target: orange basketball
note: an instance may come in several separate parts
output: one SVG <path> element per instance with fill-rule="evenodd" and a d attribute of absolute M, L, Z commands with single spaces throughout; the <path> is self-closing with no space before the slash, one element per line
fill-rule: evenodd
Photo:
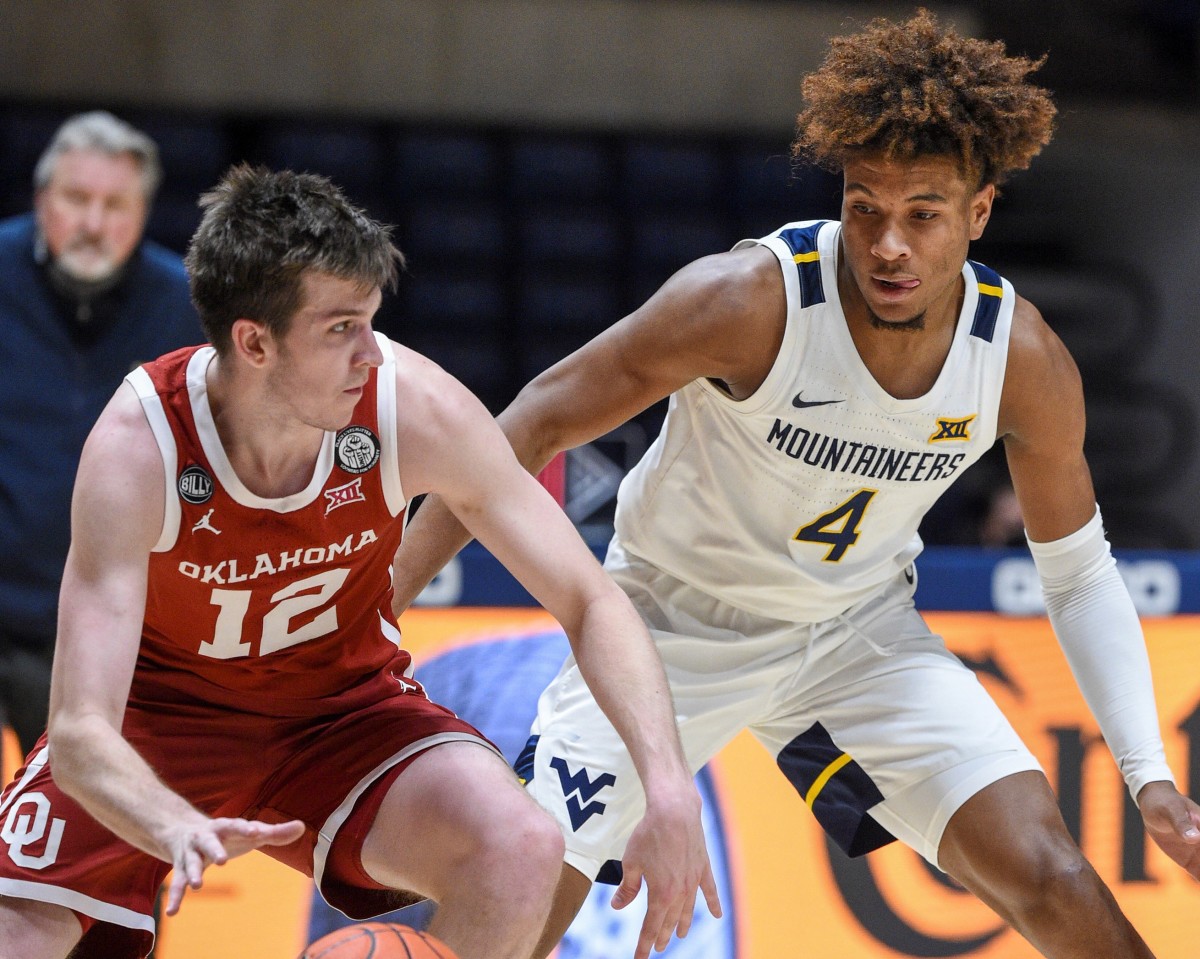
<path fill-rule="evenodd" d="M 363 922 L 336 930 L 322 937 L 308 946 L 298 959 L 457 959 L 452 950 L 438 939 L 425 932 L 400 924 L 381 922 Z"/>

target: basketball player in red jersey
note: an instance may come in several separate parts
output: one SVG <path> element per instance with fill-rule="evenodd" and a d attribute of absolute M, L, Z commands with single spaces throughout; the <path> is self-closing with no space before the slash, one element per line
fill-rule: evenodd
<path fill-rule="evenodd" d="M 416 896 L 440 902 L 433 931 L 465 959 L 527 958 L 543 927 L 560 869 L 564 840 L 483 735 L 424 696 L 391 611 L 391 566 L 410 497 L 435 490 L 563 625 L 593 690 L 633 753 L 649 803 L 624 865 L 646 880 L 652 899 L 644 933 L 653 942 L 687 930 L 698 888 L 718 910 L 700 822 L 700 802 L 681 751 L 663 669 L 640 620 L 546 493 L 522 468 L 481 404 L 434 364 L 372 331 L 372 319 L 401 259 L 384 228 L 362 215 L 321 177 L 238 168 L 201 201 L 206 211 L 187 257 L 193 295 L 212 345 L 179 350 L 131 373 L 95 426 L 85 448 L 72 506 L 73 541 L 64 578 L 49 727 L 0 801 L 0 956 L 141 958 L 152 946 L 154 894 L 172 868 L 166 911 L 173 914 L 207 867 L 257 848 L 313 876 L 329 902 L 356 919 L 378 914 Z"/>

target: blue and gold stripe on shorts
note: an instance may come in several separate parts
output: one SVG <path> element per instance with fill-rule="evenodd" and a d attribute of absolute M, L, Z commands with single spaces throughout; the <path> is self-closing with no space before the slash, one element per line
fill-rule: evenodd
<path fill-rule="evenodd" d="M 847 752 L 838 747 L 820 722 L 815 724 L 787 744 L 777 756 L 777 763 L 831 839 L 850 856 L 859 856 L 894 841 L 893 837 L 867 813 L 884 797 L 866 772 Z"/>

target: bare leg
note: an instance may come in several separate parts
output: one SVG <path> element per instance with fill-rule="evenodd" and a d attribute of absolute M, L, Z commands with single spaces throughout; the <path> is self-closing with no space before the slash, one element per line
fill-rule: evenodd
<path fill-rule="evenodd" d="M 1123 914 L 1112 895 L 1069 835 L 1051 790 L 1042 773 L 1026 772 L 1012 775 L 989 786 L 966 802 L 950 820 L 939 848 L 940 866 L 997 912 L 1048 959 L 1153 959 L 1152 953 Z"/>
<path fill-rule="evenodd" d="M 81 927 L 74 914 L 66 907 L 30 900 L 2 897 L 0 901 L 0 956 L 19 956 L 23 959 L 62 959 L 69 954 L 81 937 Z"/>
<path fill-rule="evenodd" d="M 561 941 L 570 925 L 580 910 L 592 886 L 592 882 L 576 869 L 564 863 L 551 910 L 541 937 L 532 955 L 533 959 L 545 959 Z"/>
<path fill-rule="evenodd" d="M 473 743 L 448 743 L 423 752 L 392 784 L 364 844 L 361 859 L 368 874 L 382 884 L 425 894 L 439 903 L 430 931 L 448 944 L 461 959 L 528 959 L 545 924 L 563 855 L 563 839 L 555 822 L 525 793 L 506 764 L 491 752 Z"/>

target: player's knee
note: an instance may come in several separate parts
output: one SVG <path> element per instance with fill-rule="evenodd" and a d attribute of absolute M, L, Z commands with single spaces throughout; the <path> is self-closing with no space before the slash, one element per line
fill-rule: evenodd
<path fill-rule="evenodd" d="M 561 834 L 553 820 L 537 807 L 516 812 L 510 810 L 496 815 L 486 824 L 470 831 L 458 848 L 459 855 L 452 858 L 465 871 L 470 871 L 481 862 L 487 862 L 494 868 L 521 870 L 521 863 L 527 864 L 524 868 L 540 871 L 549 863 L 561 862 L 564 846 Z M 444 854 L 443 860 L 450 863 L 452 857 Z"/>
<path fill-rule="evenodd" d="M 1014 915 L 1044 922 L 1075 916 L 1093 914 L 1098 904 L 1106 898 L 1102 882 L 1077 847 L 1058 842 L 1027 843 L 1017 850 L 1000 891 L 1008 907 Z"/>
<path fill-rule="evenodd" d="M 527 872 L 532 883 L 540 884 L 548 882 L 552 889 L 559 876 L 565 850 L 565 844 L 560 828 L 550 815 L 536 805 L 529 803 L 529 808 L 514 829 L 506 831 L 507 848 L 503 854 L 520 871 Z"/>
<path fill-rule="evenodd" d="M 553 819 L 536 805 L 529 803 L 527 808 L 510 809 L 493 820 L 486 833 L 478 836 L 471 852 L 448 866 L 449 870 L 447 887 L 451 892 L 451 899 L 473 901 L 486 897 L 494 907 L 502 909 L 510 923 L 518 923 L 524 916 L 533 926 L 542 923 L 561 874 L 565 840 Z"/>

